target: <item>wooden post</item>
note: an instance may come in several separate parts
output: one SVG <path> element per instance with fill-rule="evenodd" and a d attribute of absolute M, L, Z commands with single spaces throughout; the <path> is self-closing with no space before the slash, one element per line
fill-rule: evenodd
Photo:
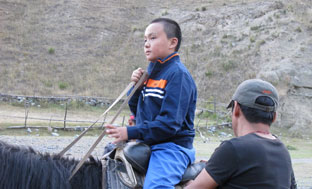
<path fill-rule="evenodd" d="M 26 128 L 27 127 L 27 123 L 28 113 L 29 113 L 27 100 L 26 99 L 24 104 L 25 110 L 25 118 L 24 127 Z"/>
<path fill-rule="evenodd" d="M 199 130 L 199 124 L 201 120 L 199 116 L 199 119 L 197 123 L 197 126 L 196 126 Z"/>
<path fill-rule="evenodd" d="M 48 130 L 51 134 L 53 131 L 52 126 L 51 128 L 51 124 L 52 116 L 50 118 L 48 129 Z"/>
<path fill-rule="evenodd" d="M 122 125 L 123 126 L 124 126 L 125 116 L 123 116 Z"/>
<path fill-rule="evenodd" d="M 106 120 L 107 112 L 104 116 L 102 125 L 101 126 L 102 130 L 104 127 L 104 125 Z"/>
<path fill-rule="evenodd" d="M 216 116 L 216 101 L 215 96 L 213 96 L 214 109 L 214 113 Z"/>
<path fill-rule="evenodd" d="M 65 105 L 65 110 L 64 123 L 64 131 L 66 128 L 66 124 L 67 110 L 67 101 Z"/>
<path fill-rule="evenodd" d="M 217 112 L 216 108 L 217 110 L 216 98 L 217 97 L 213 96 L 214 102 L 213 101 L 214 105 L 214 112 L 216 119 L 217 124 L 219 120 Z"/>

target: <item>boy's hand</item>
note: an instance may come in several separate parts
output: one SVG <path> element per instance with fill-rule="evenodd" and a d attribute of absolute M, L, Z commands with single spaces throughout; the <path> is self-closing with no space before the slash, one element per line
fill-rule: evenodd
<path fill-rule="evenodd" d="M 137 68 L 139 69 L 134 70 L 131 77 L 131 81 L 138 82 L 142 75 L 143 75 L 144 71 L 142 68 Z"/>
<path fill-rule="evenodd" d="M 128 140 L 127 128 L 125 127 L 118 127 L 110 125 L 106 125 L 105 128 L 106 126 L 106 132 L 109 136 L 110 137 L 114 137 L 115 139 L 115 141 L 113 141 L 114 144 L 119 143 L 119 142 Z"/>

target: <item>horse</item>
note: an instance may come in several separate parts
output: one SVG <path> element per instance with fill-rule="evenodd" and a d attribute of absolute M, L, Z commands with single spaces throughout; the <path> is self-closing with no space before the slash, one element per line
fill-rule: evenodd
<path fill-rule="evenodd" d="M 70 175 L 79 162 L 79 161 L 73 158 L 66 157 L 62 157 L 56 154 L 41 153 L 28 146 L 22 146 L 12 145 L 2 141 L 0 141 L 0 188 L 37 189 L 64 189 L 79 188 L 83 189 L 92 188 L 106 188 L 119 189 L 142 188 L 144 181 L 144 173 L 133 167 L 127 160 L 131 160 L 131 157 L 126 158 L 122 148 L 118 148 L 101 159 L 98 159 L 91 156 L 84 163 L 77 173 L 69 180 Z M 195 174 L 191 173 L 192 177 L 186 176 L 187 177 L 184 182 L 195 178 L 203 167 L 202 164 Z M 175 187 L 178 188 L 183 188 L 183 182 Z M 132 148 L 126 152 L 132 153 Z M 145 146 L 144 148 L 140 148 L 145 150 Z"/>

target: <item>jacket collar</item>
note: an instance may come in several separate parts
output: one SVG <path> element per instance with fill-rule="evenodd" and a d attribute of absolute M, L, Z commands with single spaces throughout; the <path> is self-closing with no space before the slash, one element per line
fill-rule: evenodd
<path fill-rule="evenodd" d="M 159 59 L 155 62 L 150 62 L 148 69 L 148 72 L 150 76 L 152 73 L 153 72 L 157 72 L 161 70 L 172 62 L 173 60 L 178 58 L 179 60 L 179 54 L 176 52 L 173 53 L 169 55 L 165 58 L 163 59 Z"/>
<path fill-rule="evenodd" d="M 169 55 L 163 59 L 159 59 L 156 61 L 160 63 L 163 64 L 168 61 L 172 59 L 174 57 L 178 56 L 180 55 L 176 52 L 173 53 Z"/>

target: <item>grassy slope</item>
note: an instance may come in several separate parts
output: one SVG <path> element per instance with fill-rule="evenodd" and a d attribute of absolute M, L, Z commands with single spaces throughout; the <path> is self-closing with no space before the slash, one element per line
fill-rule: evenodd
<path fill-rule="evenodd" d="M 199 97 L 204 99 L 212 95 L 216 96 L 221 102 L 227 100 L 237 84 L 244 79 L 255 77 L 264 64 L 269 63 L 279 62 L 280 57 L 288 58 L 295 49 L 291 48 L 269 54 L 274 49 L 284 47 L 296 47 L 300 46 L 304 49 L 306 44 L 301 44 L 304 33 L 310 27 L 309 14 L 302 6 L 309 1 L 283 1 L 281 6 L 279 2 L 246 0 L 219 1 L 215 0 L 205 1 L 145 1 L 141 0 L 131 1 L 104 1 L 106 2 L 77 0 L 67 1 L 31 1 L 26 3 L 13 0 L 0 2 L 1 7 L 0 12 L 1 21 L 0 34 L 0 49 L 0 92 L 30 95 L 84 95 L 114 97 L 127 85 L 132 71 L 139 66 L 145 68 L 147 64 L 144 57 L 142 45 L 144 29 L 151 19 L 162 16 L 176 19 L 180 23 L 183 31 L 183 44 L 181 50 L 182 59 L 193 75 L 199 88 Z M 288 42 L 290 36 L 295 40 Z"/>

